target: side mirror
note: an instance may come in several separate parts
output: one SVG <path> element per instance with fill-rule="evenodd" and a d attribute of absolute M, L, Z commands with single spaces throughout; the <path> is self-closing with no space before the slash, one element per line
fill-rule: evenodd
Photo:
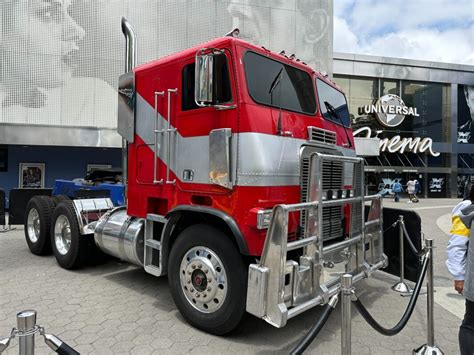
<path fill-rule="evenodd" d="M 219 99 L 216 96 L 216 86 L 214 69 L 220 58 L 226 58 L 223 50 L 212 48 L 203 48 L 196 53 L 195 70 L 195 100 L 197 105 L 202 107 L 207 106 L 214 106 Z"/>
<path fill-rule="evenodd" d="M 196 57 L 195 66 L 195 101 L 198 106 L 207 106 L 213 104 L 213 78 L 214 56 L 215 55 L 212 49 L 202 49 L 197 52 Z"/>

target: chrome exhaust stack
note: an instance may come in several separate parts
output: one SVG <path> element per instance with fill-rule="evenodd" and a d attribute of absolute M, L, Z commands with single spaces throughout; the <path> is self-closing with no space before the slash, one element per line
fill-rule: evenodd
<path fill-rule="evenodd" d="M 130 106 L 130 96 L 123 92 L 124 91 L 119 83 L 119 90 L 118 131 L 122 136 L 122 178 L 125 189 L 124 198 L 124 202 L 127 202 L 128 169 L 128 142 L 133 142 L 134 130 L 134 111 L 133 106 L 131 111 L 132 115 L 121 116 L 121 109 L 120 100 L 121 96 L 125 95 L 127 104 L 126 106 Z M 131 71 L 135 66 L 137 61 L 136 36 L 135 31 L 131 25 L 126 19 L 125 17 L 122 17 L 121 26 L 126 41 L 125 62 L 125 74 L 132 74 Z M 125 119 L 121 117 L 127 117 L 130 119 Z"/>

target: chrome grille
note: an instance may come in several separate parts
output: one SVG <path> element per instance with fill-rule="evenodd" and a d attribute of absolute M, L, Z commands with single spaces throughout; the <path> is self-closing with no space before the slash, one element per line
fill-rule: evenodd
<path fill-rule="evenodd" d="M 332 207 L 323 207 L 323 240 L 329 240 L 341 237 L 343 234 L 342 224 L 343 212 L 343 207 L 339 206 Z M 323 163 L 322 180 L 322 191 L 331 190 L 335 191 L 343 189 L 343 164 L 338 162 L 324 161 Z M 301 202 L 308 202 L 309 191 L 310 157 L 303 157 L 301 161 Z M 306 226 L 306 211 L 302 210 L 301 213 L 300 221 L 303 232 Z"/>
<path fill-rule="evenodd" d="M 333 131 L 331 131 L 315 127 L 310 126 L 309 128 L 308 126 L 308 132 L 309 140 L 311 141 L 324 143 L 329 144 L 336 144 L 336 133 Z"/>

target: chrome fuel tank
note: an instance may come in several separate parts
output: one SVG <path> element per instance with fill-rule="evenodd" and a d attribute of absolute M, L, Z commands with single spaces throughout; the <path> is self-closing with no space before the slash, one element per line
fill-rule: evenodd
<path fill-rule="evenodd" d="M 128 216 L 125 207 L 121 207 L 112 211 L 99 220 L 95 228 L 94 237 L 96 245 L 105 253 L 137 265 L 143 266 L 144 252 L 144 219 Z"/>

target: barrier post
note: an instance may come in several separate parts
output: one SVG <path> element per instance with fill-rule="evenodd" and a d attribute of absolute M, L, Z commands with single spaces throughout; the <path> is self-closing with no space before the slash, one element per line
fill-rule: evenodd
<path fill-rule="evenodd" d="M 353 290 L 352 283 L 352 275 L 348 274 L 341 275 L 341 314 L 342 318 L 341 325 L 341 355 L 351 355 L 351 304 L 352 300 L 351 299 Z"/>
<path fill-rule="evenodd" d="M 37 312 L 33 310 L 27 310 L 17 313 L 17 328 L 20 333 L 23 333 L 23 335 L 19 337 L 19 355 L 34 355 L 35 340 L 34 339 Z M 30 332 L 32 334 L 24 334 Z"/>
<path fill-rule="evenodd" d="M 427 281 L 427 343 L 418 348 L 413 351 L 413 354 L 440 355 L 444 354 L 440 348 L 435 345 L 434 334 L 434 284 L 433 261 L 433 239 L 426 239 L 426 248 L 429 254 L 429 261 L 427 273 L 428 280 Z"/>
<path fill-rule="evenodd" d="M 399 231 L 399 244 L 400 252 L 399 250 L 400 274 L 400 280 L 396 284 L 392 286 L 392 290 L 404 294 L 408 294 L 414 291 L 412 289 L 405 281 L 404 276 L 404 233 L 403 229 L 404 219 L 403 215 L 399 215 L 398 221 Z"/>

